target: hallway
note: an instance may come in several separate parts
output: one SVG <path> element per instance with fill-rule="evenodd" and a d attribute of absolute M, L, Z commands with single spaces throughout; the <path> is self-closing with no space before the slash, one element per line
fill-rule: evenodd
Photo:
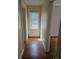
<path fill-rule="evenodd" d="M 56 51 L 54 49 L 56 45 L 57 38 L 50 39 L 52 40 L 51 43 L 51 49 L 49 50 L 51 50 L 49 54 L 46 54 L 44 50 L 44 47 L 43 47 L 41 39 L 37 38 L 29 38 L 28 42 L 25 46 L 25 49 L 22 59 L 54 59 L 52 58 L 56 59 L 54 58 L 54 54 Z"/>
<path fill-rule="evenodd" d="M 19 9 L 17 10 L 19 10 L 18 14 L 19 16 L 18 23 L 19 21 L 18 26 L 19 24 L 18 29 L 18 52 L 19 56 L 17 57 L 20 59 L 57 59 L 59 53 L 56 52 L 58 51 L 57 48 L 58 47 L 57 44 L 59 34 L 59 30 L 61 17 L 60 14 L 61 16 L 61 7 L 60 0 L 55 0 L 57 1 L 51 0 L 19 0 Z M 37 38 L 40 36 L 41 39 Z M 33 38 L 34 37 L 36 38 Z M 46 53 L 47 52 L 49 53 Z"/>

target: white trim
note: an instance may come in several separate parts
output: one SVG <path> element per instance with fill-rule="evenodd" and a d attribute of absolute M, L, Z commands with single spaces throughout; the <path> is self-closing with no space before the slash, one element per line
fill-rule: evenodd
<path fill-rule="evenodd" d="M 44 51 L 47 52 L 45 46 L 44 42 L 41 38 L 42 42 L 42 44 L 44 48 Z"/>
<path fill-rule="evenodd" d="M 42 42 L 45 52 L 46 50 L 45 45 L 43 39 Z"/>
<path fill-rule="evenodd" d="M 24 49 L 23 49 L 20 55 L 20 59 L 22 59 L 23 53 L 24 53 Z"/>

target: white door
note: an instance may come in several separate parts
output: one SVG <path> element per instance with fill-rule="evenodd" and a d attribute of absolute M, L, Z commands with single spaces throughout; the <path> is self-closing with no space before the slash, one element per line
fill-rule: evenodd
<path fill-rule="evenodd" d="M 31 9 L 29 12 L 29 27 L 28 25 L 29 29 L 29 36 L 40 36 L 40 12 L 36 9 Z"/>

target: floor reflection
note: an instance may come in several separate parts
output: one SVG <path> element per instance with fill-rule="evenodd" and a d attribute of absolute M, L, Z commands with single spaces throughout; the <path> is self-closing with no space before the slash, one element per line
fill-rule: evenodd
<path fill-rule="evenodd" d="M 33 42 L 31 48 L 31 55 L 33 56 L 37 56 L 38 52 L 38 48 L 36 43 Z"/>

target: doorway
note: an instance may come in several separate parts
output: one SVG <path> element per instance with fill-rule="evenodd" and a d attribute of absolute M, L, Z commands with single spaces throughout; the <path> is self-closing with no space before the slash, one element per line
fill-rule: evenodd
<path fill-rule="evenodd" d="M 28 7 L 28 37 L 34 37 L 32 38 L 37 37 L 35 38 L 40 38 L 40 30 L 41 26 L 40 28 L 41 23 L 40 10 L 40 8 L 32 7 L 30 7 L 32 8 Z"/>

